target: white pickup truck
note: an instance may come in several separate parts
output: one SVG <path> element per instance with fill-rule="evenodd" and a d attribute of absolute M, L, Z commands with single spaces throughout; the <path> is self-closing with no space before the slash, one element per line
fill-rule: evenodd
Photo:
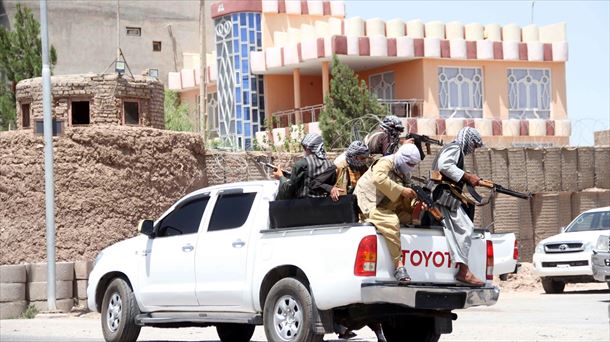
<path fill-rule="evenodd" d="M 493 277 L 493 247 L 487 231 L 474 231 L 469 266 L 476 276 L 487 281 L 484 287 L 461 286 L 453 279 L 457 270 L 448 250 L 441 227 L 406 227 L 401 230 L 403 255 L 412 283 L 406 285 L 395 282 L 389 253 L 384 239 L 371 224 L 352 223 L 271 229 L 269 209 L 277 190 L 277 181 L 256 181 L 208 187 L 188 194 L 167 210 L 156 222 L 142 221 L 139 227 L 142 234 L 108 247 L 99 254 L 90 276 L 87 292 L 89 309 L 101 312 L 101 324 L 106 341 L 136 341 L 142 326 L 164 327 L 215 326 L 221 341 L 249 341 L 256 325 L 263 325 L 268 341 L 320 341 L 325 333 L 333 333 L 335 322 L 354 330 L 373 322 L 382 323 L 387 341 L 437 341 L 441 334 L 452 332 L 452 321 L 458 318 L 452 310 L 497 303 L 499 289 L 491 284 Z"/>

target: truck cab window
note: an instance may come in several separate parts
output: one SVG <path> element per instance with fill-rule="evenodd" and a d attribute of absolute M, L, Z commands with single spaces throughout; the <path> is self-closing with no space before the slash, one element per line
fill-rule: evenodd
<path fill-rule="evenodd" d="M 166 216 L 161 222 L 157 233 L 157 237 L 164 237 L 197 233 L 203 213 L 209 200 L 209 197 L 201 197 L 203 198 L 198 198 L 181 205 Z"/>
<path fill-rule="evenodd" d="M 214 208 L 208 229 L 209 232 L 214 231 L 237 228 L 243 226 L 249 215 L 256 193 L 241 193 L 239 194 L 232 194 L 220 195 Z"/>

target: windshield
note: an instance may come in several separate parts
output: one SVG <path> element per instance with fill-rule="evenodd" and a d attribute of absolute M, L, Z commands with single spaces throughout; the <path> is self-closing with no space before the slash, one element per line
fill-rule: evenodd
<path fill-rule="evenodd" d="M 610 211 L 604 211 L 606 212 L 601 212 L 585 213 L 576 218 L 570 225 L 566 230 L 566 232 L 579 232 L 583 231 L 604 230 L 610 230 Z"/>

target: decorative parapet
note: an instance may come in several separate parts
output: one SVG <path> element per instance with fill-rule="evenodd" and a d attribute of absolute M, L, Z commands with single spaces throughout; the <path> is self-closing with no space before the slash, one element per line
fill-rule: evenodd
<path fill-rule="evenodd" d="M 393 57 L 405 59 L 424 58 L 446 58 L 460 60 L 485 60 L 547 62 L 564 62 L 568 60 L 568 44 L 566 40 L 566 24 L 561 23 L 544 26 L 529 25 L 522 28 L 514 24 L 502 26 L 495 24 L 482 25 L 478 23 L 464 24 L 457 22 L 444 23 L 437 21 L 424 23 L 418 19 L 405 22 L 399 19 L 386 21 L 376 18 L 366 20 L 356 17 L 343 19 L 330 17 L 317 20 L 312 25 L 303 24 L 300 29 L 291 28 L 285 32 L 281 31 L 273 32 L 273 45 L 262 51 L 251 51 L 251 66 L 254 73 L 262 73 L 273 69 L 337 55 L 382 57 Z"/>

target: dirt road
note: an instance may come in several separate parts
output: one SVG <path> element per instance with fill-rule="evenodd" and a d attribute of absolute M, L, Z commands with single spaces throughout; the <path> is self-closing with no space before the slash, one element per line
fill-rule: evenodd
<path fill-rule="evenodd" d="M 610 292 L 605 284 L 585 284 L 583 285 L 567 285 L 565 294 L 547 295 L 536 289 L 525 292 L 517 292 L 503 291 L 498 303 L 494 306 L 457 311 L 459 318 L 454 324 L 453 334 L 442 336 L 441 341 L 609 341 Z M 91 313 L 83 317 L 75 317 L 48 319 L 18 320 L 0 320 L 0 341 L 6 342 L 43 341 L 103 341 L 98 313 Z M 153 328 L 143 328 L 138 341 L 219 341 L 214 328 L 157 329 Z M 376 341 L 372 332 L 366 328 L 357 332 L 358 337 L 350 341 Z M 252 341 L 266 341 L 262 327 L 257 327 Z M 327 335 L 325 341 L 338 341 L 335 335 Z"/>

